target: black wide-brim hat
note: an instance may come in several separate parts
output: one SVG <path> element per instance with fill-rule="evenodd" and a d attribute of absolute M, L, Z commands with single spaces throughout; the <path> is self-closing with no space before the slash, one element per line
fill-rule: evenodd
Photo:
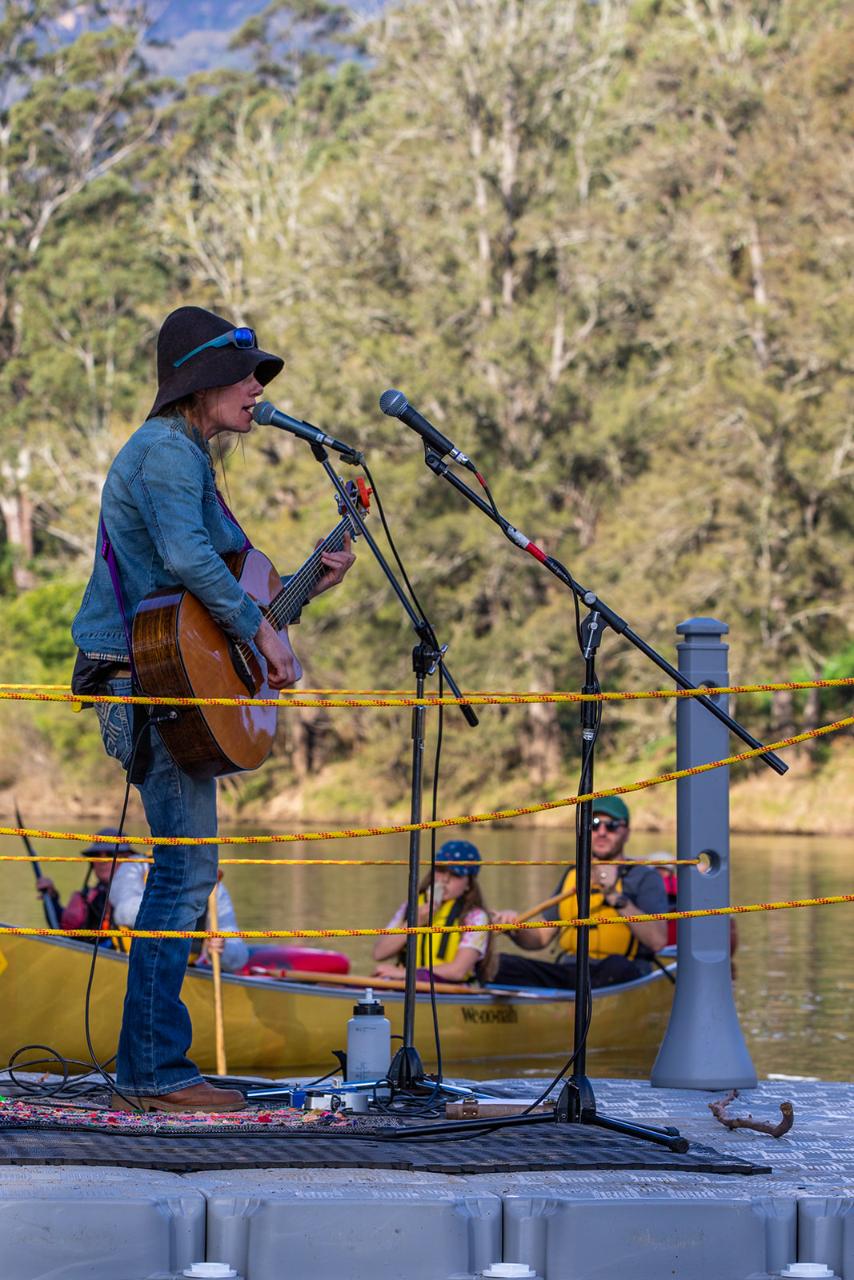
<path fill-rule="evenodd" d="M 195 392 L 237 383 L 253 372 L 261 385 L 266 385 L 283 369 L 284 361 L 279 357 L 256 347 L 240 348 L 230 345 L 205 348 L 175 368 L 175 363 L 199 346 L 234 329 L 233 323 L 205 309 L 193 306 L 184 306 L 170 313 L 162 323 L 157 342 L 157 362 L 158 392 L 147 418 L 156 417 L 165 406 Z"/>

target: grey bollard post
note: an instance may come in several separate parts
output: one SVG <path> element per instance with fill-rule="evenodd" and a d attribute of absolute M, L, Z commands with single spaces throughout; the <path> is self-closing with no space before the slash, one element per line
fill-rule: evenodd
<path fill-rule="evenodd" d="M 729 916 L 680 921 L 678 928 L 677 979 L 670 1021 L 650 1077 L 653 1087 L 720 1089 L 756 1087 L 757 1077 L 741 1031 L 732 991 Z M 677 781 L 677 858 L 690 860 L 705 852 L 711 864 L 705 873 L 695 866 L 678 868 L 678 910 L 690 910 L 730 906 L 729 865 L 729 767 L 724 767 Z M 680 623 L 676 629 L 685 639 L 678 645 L 679 669 L 694 685 L 723 686 L 728 685 L 726 625 L 716 619 L 699 617 Z M 739 747 L 731 744 L 728 728 L 688 697 L 677 702 L 677 769 L 687 768 L 726 757 Z M 721 694 L 719 700 L 726 711 L 729 698 Z"/>

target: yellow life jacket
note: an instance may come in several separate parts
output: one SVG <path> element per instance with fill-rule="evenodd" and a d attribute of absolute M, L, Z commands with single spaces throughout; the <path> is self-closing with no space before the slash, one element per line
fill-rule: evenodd
<path fill-rule="evenodd" d="M 639 943 L 628 924 L 615 907 L 605 904 L 603 892 L 591 888 L 589 916 L 603 922 L 589 927 L 589 953 L 591 959 L 596 960 L 612 955 L 623 955 L 633 960 L 639 951 Z M 577 894 L 575 890 L 576 872 L 572 868 L 564 879 L 561 892 L 574 891 L 559 903 L 559 919 L 569 921 L 580 917 Z M 563 951 L 574 954 L 577 950 L 578 928 L 570 926 L 562 929 L 559 938 L 559 946 Z M 623 893 L 622 875 L 618 874 L 615 884 L 609 892 Z"/>
<path fill-rule="evenodd" d="M 422 934 L 417 936 L 417 962 L 419 968 L 432 968 L 435 963 L 447 963 L 453 960 L 459 948 L 461 933 L 454 933 L 440 934 Z M 433 912 L 433 924 L 437 926 L 446 926 L 458 923 L 463 911 L 462 898 L 445 900 Z M 423 894 L 419 896 L 419 905 L 427 903 L 427 895 Z"/>

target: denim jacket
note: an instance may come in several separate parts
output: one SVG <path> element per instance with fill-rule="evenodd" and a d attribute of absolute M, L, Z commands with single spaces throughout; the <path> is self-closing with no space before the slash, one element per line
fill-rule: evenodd
<path fill-rule="evenodd" d="M 177 418 L 152 418 L 135 431 L 116 456 L 108 472 L 102 494 L 101 515 L 117 561 L 129 626 L 141 599 L 156 589 L 179 586 L 190 590 L 229 634 L 242 642 L 253 638 L 262 621 L 260 608 L 240 586 L 220 556 L 243 548 L 244 536 L 219 505 L 210 460 L 200 433 Z M 99 536 L 91 576 L 71 630 L 76 645 L 89 657 L 128 662 L 125 633 L 106 561 L 102 556 Z"/>

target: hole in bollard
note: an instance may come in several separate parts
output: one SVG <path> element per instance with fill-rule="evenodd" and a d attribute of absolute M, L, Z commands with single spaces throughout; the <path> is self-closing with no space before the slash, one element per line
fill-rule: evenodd
<path fill-rule="evenodd" d="M 716 851 L 706 849 L 700 852 L 697 856 L 697 870 L 702 874 L 707 876 L 716 874 L 720 871 L 721 863 L 721 857 Z"/>

